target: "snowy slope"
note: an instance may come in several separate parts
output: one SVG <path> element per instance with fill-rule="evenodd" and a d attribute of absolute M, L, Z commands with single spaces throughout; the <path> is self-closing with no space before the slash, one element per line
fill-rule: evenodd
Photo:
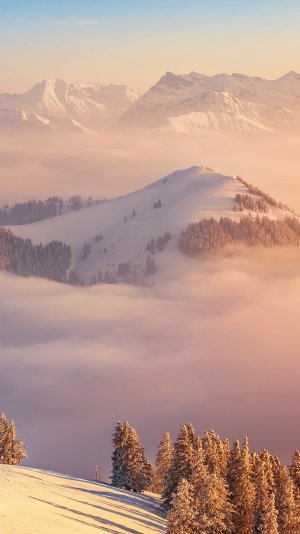
<path fill-rule="evenodd" d="M 24 110 L 4 109 L 0 109 L 0 130 L 10 130 L 14 132 L 19 131 L 37 132 L 48 131 L 73 131 L 88 132 L 88 129 L 76 121 L 68 118 L 50 117 Z"/>
<path fill-rule="evenodd" d="M 10 227 L 14 233 L 22 237 L 30 237 L 34 243 L 46 243 L 52 240 L 60 240 L 70 245 L 73 253 L 73 265 L 87 284 L 94 277 L 99 269 L 103 275 L 106 271 L 115 277 L 120 262 L 131 262 L 136 268 L 140 279 L 142 279 L 148 253 L 145 246 L 152 238 L 156 239 L 169 231 L 172 236 L 164 251 L 156 253 L 155 259 L 159 272 L 175 267 L 181 256 L 178 250 L 178 238 L 189 222 L 196 222 L 203 218 L 212 217 L 218 219 L 223 216 L 239 219 L 241 214 L 233 210 L 235 193 L 248 193 L 247 189 L 235 177 L 222 175 L 199 167 L 192 167 L 174 173 L 142 189 L 122 197 L 103 201 L 96 205 L 50 219 L 27 225 Z M 270 207 L 269 217 L 282 218 L 286 215 L 286 211 Z M 89 244 L 90 252 L 84 259 L 84 241 Z M 153 206 L 160 199 L 162 207 L 156 210 Z M 137 215 L 132 216 L 134 209 Z M 98 239 L 101 233 L 102 239 Z"/>
<path fill-rule="evenodd" d="M 256 133 L 261 131 L 294 130 L 300 131 L 300 74 L 291 72 L 277 80 L 269 80 L 237 74 L 221 74 L 210 77 L 193 72 L 187 75 L 176 75 L 169 72 L 164 75 L 156 84 L 129 109 L 122 120 L 126 124 L 144 128 L 153 127 L 165 128 L 176 132 L 194 134 L 203 129 L 249 133 Z"/>
<path fill-rule="evenodd" d="M 83 534 L 90 532 L 108 533 L 129 534 L 151 534 L 165 532 L 165 520 L 159 505 L 159 501 L 149 496 L 136 494 L 116 489 L 108 485 L 91 482 L 54 473 L 20 467 L 0 466 L 0 533 L 7 534 Z"/>
<path fill-rule="evenodd" d="M 66 119 L 76 121 L 85 126 L 91 128 L 96 128 L 105 125 L 109 125 L 117 120 L 132 104 L 137 98 L 136 93 L 127 87 L 114 85 L 104 86 L 99 84 L 80 82 L 69 85 L 63 81 L 55 78 L 47 78 L 42 82 L 37 84 L 30 90 L 22 94 L 0 94 L 0 109 L 7 110 L 15 110 L 29 112 L 49 118 L 54 122 L 54 118 L 59 119 Z"/>

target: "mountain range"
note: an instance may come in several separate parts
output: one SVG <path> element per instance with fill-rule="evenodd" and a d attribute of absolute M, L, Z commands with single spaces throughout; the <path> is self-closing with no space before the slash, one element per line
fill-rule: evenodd
<path fill-rule="evenodd" d="M 48 78 L 37 84 L 27 92 L 20 94 L 12 94 L 4 93 L 0 94 L 0 126 L 14 126 L 18 124 L 24 128 L 36 128 L 49 130 L 66 129 L 88 131 L 111 126 L 116 123 L 119 119 L 138 97 L 136 93 L 125 86 L 111 85 L 105 86 L 98 84 L 80 82 L 68 85 L 64 81 L 54 78 Z"/>
<path fill-rule="evenodd" d="M 300 75 L 292 72 L 274 81 L 237 74 L 221 74 L 210 77 L 194 72 L 187 75 L 178 75 L 168 72 L 147 92 L 133 104 L 122 119 L 125 124 L 141 128 L 162 128 L 173 131 L 188 134 L 194 134 L 202 130 L 227 131 L 250 133 L 300 130 Z"/>
<path fill-rule="evenodd" d="M 56 130 L 67 129 L 89 132 L 109 127 L 116 127 L 146 129 L 161 129 L 182 134 L 195 135 L 206 130 L 212 131 L 251 134 L 300 131 L 300 75 L 292 71 L 276 80 L 270 80 L 238 74 L 219 74 L 211 77 L 194 72 L 184 75 L 178 75 L 168 72 L 140 98 L 136 92 L 124 85 L 104 85 L 81 82 L 70 84 L 55 78 L 48 78 L 23 94 L 0 94 L 0 128 L 21 126 L 28 129 Z"/>

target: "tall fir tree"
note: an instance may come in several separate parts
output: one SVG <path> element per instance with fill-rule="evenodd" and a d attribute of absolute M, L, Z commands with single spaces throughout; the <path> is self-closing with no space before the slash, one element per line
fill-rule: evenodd
<path fill-rule="evenodd" d="M 295 490 L 300 492 L 300 451 L 296 450 L 293 456 L 292 463 L 289 470 L 291 478 L 292 478 Z"/>
<path fill-rule="evenodd" d="M 267 474 L 267 468 L 265 464 L 260 455 L 254 455 L 254 477 L 256 493 L 255 495 L 254 516 L 254 534 L 259 534 L 261 530 L 262 521 L 265 516 L 266 511 L 269 505 L 269 499 L 270 495 L 268 479 Z"/>
<path fill-rule="evenodd" d="M 293 483 L 291 478 L 284 467 L 279 466 L 275 476 L 276 486 L 276 491 L 275 504 L 278 511 L 278 524 L 279 534 L 296 534 L 300 532 L 300 517 L 298 516 L 294 493 Z"/>
<path fill-rule="evenodd" d="M 128 422 L 121 423 L 119 422 L 116 427 L 113 437 L 113 443 L 114 449 L 112 457 L 112 465 L 113 467 L 111 480 L 114 486 L 137 492 L 141 492 L 149 487 L 151 483 L 152 470 L 151 465 L 145 458 L 144 454 L 144 450 L 141 444 L 136 431 Z"/>
<path fill-rule="evenodd" d="M 157 454 L 155 462 L 154 483 L 154 490 L 158 493 L 162 493 L 166 484 L 167 474 L 171 468 L 174 452 L 172 441 L 169 433 L 167 431 L 158 445 L 157 450 Z"/>
<path fill-rule="evenodd" d="M 171 502 L 171 507 L 168 513 L 167 520 L 167 534 L 195 534 L 196 530 L 195 519 L 195 515 L 194 488 L 186 479 L 182 479 L 178 484 L 177 491 L 173 494 Z"/>
<path fill-rule="evenodd" d="M 171 465 L 166 477 L 166 481 L 163 493 L 163 499 L 167 506 L 171 503 L 173 493 L 176 491 L 178 485 L 182 479 L 190 480 L 192 474 L 192 470 L 196 440 L 195 433 L 192 425 L 184 424 L 180 426 L 180 431 L 176 442 L 174 445 L 174 453 Z"/>
<path fill-rule="evenodd" d="M 233 533 L 233 515 L 234 509 L 229 496 L 228 486 L 224 478 L 216 472 L 212 473 L 209 473 L 206 479 L 196 496 L 197 510 L 197 534 L 229 534 Z"/>
<path fill-rule="evenodd" d="M 4 463 L 2 461 L 4 454 L 4 441 L 7 433 L 8 427 L 8 422 L 5 414 L 4 413 L 0 413 L 0 463 Z"/>
<path fill-rule="evenodd" d="M 227 476 L 228 471 L 229 453 L 229 447 L 228 441 L 223 442 L 213 429 L 204 433 L 203 445 L 205 453 L 207 463 L 210 473 L 216 472 L 220 473 L 224 476 Z"/>
<path fill-rule="evenodd" d="M 271 454 L 268 450 L 264 449 L 260 454 L 260 458 L 264 465 L 264 469 L 268 487 L 268 492 L 270 493 L 274 493 L 275 491 L 275 479 L 274 477 L 278 460 L 272 455 Z"/>
<path fill-rule="evenodd" d="M 237 481 L 236 480 L 236 479 L 238 475 L 238 471 L 237 466 L 240 460 L 241 455 L 241 451 L 240 442 L 236 439 L 235 439 L 231 448 L 229 456 L 228 470 L 227 479 L 230 493 L 232 494 Z"/>
<path fill-rule="evenodd" d="M 279 534 L 278 525 L 277 519 L 278 513 L 275 506 L 275 497 L 274 493 L 268 496 L 268 501 L 266 509 L 263 513 L 261 517 L 261 521 L 259 529 L 259 534 Z"/>
<path fill-rule="evenodd" d="M 236 532 L 239 534 L 252 534 L 252 529 L 254 517 L 254 511 L 255 489 L 252 478 L 253 478 L 251 456 L 249 450 L 248 440 L 246 437 L 240 456 L 236 461 L 234 467 L 234 471 L 231 476 L 233 480 L 231 487 L 232 501 L 235 508 L 234 524 Z"/>

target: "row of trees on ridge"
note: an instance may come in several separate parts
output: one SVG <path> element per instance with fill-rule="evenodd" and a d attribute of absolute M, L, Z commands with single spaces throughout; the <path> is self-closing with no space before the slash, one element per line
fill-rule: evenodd
<path fill-rule="evenodd" d="M 296 451 L 289 469 L 285 468 L 276 457 L 267 450 L 250 453 L 247 437 L 241 447 L 239 440 L 234 441 L 232 447 L 227 439 L 223 441 L 213 430 L 204 433 L 203 439 L 197 436 L 191 423 L 181 425 L 177 440 L 173 446 L 169 433 L 165 434 L 158 446 L 157 456 L 154 467 L 146 460 L 143 447 L 134 428 L 127 422 L 117 424 L 113 439 L 112 472 L 112 484 L 118 487 L 137 492 L 151 490 L 161 494 L 162 506 L 167 509 L 167 534 L 300 534 L 300 452 Z"/>

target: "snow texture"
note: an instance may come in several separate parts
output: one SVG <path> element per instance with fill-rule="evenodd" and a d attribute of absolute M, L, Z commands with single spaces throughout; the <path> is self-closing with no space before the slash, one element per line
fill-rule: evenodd
<path fill-rule="evenodd" d="M 165 532 L 165 520 L 158 499 L 149 495 L 141 495 L 114 488 L 112 486 L 45 471 L 20 467 L 0 466 L 0 532 L 7 534 L 77 534 L 93 532 L 116 534 L 152 534 Z"/>

